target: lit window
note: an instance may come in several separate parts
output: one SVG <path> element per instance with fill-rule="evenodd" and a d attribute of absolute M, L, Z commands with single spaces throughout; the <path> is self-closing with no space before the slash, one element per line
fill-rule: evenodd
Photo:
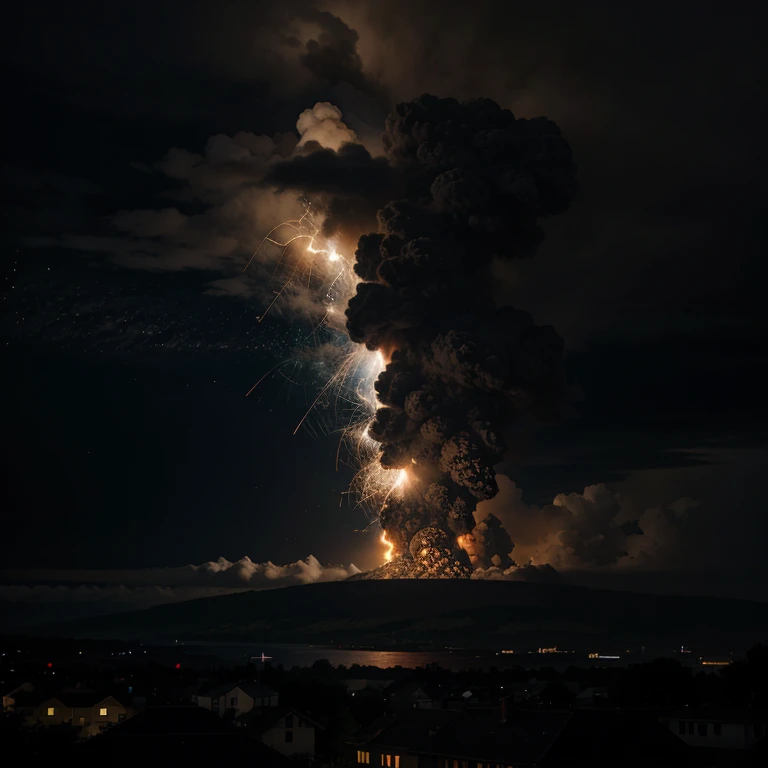
<path fill-rule="evenodd" d="M 47 715 L 50 716 L 54 716 L 55 714 L 55 708 L 53 707 L 48 707 L 47 710 Z"/>
<path fill-rule="evenodd" d="M 357 762 L 360 764 L 370 764 L 370 753 L 365 751 L 361 751 L 357 750 Z"/>
<path fill-rule="evenodd" d="M 394 768 L 400 768 L 400 756 L 395 754 L 394 759 Z"/>
<path fill-rule="evenodd" d="M 108 710 L 106 707 L 102 707 L 99 711 L 99 715 L 103 717 L 107 716 Z"/>

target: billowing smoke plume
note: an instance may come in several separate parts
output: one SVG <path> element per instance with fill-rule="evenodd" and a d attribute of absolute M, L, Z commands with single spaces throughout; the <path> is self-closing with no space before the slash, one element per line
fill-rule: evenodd
<path fill-rule="evenodd" d="M 313 108 L 304 110 L 299 116 L 296 127 L 300 135 L 299 146 L 303 146 L 309 142 L 315 142 L 320 145 L 337 151 L 345 143 L 357 143 L 357 135 L 342 121 L 342 113 L 339 108 L 328 102 L 319 102 Z"/>
<path fill-rule="evenodd" d="M 524 502 L 520 488 L 506 476 L 500 474 L 498 481 L 500 491 L 496 498 L 480 503 L 474 513 L 478 523 L 473 533 L 472 545 L 467 549 L 474 565 L 480 569 L 491 569 L 498 579 L 509 542 L 509 538 L 499 540 L 497 531 L 508 532 L 514 542 L 513 559 L 519 564 L 547 564 L 563 570 L 599 567 L 640 567 L 650 563 L 670 567 L 675 563 L 677 545 L 689 511 L 699 504 L 686 496 L 663 506 L 638 511 L 618 494 L 612 492 L 603 484 L 587 486 L 582 493 L 557 494 L 552 503 L 541 506 Z"/>
<path fill-rule="evenodd" d="M 537 326 L 528 314 L 510 307 L 493 307 L 490 273 L 491 260 L 532 256 L 543 237 L 539 219 L 564 211 L 577 192 L 571 151 L 556 125 L 546 118 L 519 119 L 490 100 L 459 101 L 424 96 L 396 107 L 387 119 L 383 140 L 389 163 L 402 174 L 405 197 L 387 203 L 378 213 L 379 230 L 359 239 L 355 270 L 362 280 L 347 310 L 347 329 L 352 340 L 381 351 L 390 361 L 374 385 L 381 405 L 369 429 L 370 436 L 381 443 L 381 465 L 386 469 L 405 469 L 409 477 L 402 496 L 390 497 L 381 514 L 381 524 L 397 555 L 418 559 L 426 551 L 431 573 L 470 571 L 469 556 L 454 544 L 458 539 L 470 553 L 491 535 L 503 541 L 502 550 L 512 542 L 492 520 L 473 538 L 475 505 L 499 493 L 493 467 L 508 451 L 505 432 L 556 419 L 564 396 L 561 363 L 563 343 L 552 327 Z M 512 559 L 504 552 L 496 565 L 508 568 Z M 452 542 L 448 557 L 444 541 Z"/>

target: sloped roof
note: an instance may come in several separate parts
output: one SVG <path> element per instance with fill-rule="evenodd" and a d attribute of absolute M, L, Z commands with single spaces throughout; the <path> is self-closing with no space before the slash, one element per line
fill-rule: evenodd
<path fill-rule="evenodd" d="M 240 682 L 227 682 L 218 684 L 208 687 L 202 688 L 197 695 L 205 697 L 218 698 L 227 694 L 235 688 L 239 688 L 252 698 L 257 699 L 273 697 L 279 694 L 267 686 L 257 681 L 242 681 Z"/>
<path fill-rule="evenodd" d="M 277 692 L 265 685 L 257 681 L 256 681 L 238 683 L 238 687 L 242 689 L 246 694 L 252 698 L 257 699 L 274 697 L 278 695 Z"/>
<path fill-rule="evenodd" d="M 35 707 L 47 700 L 52 698 L 50 693 L 42 691 L 27 691 L 21 690 L 11 696 L 15 702 L 14 706 L 17 708 L 24 708 Z"/>
<path fill-rule="evenodd" d="M 213 698 L 217 698 L 224 695 L 237 686 L 237 683 L 231 682 L 224 682 L 226 683 L 211 684 L 207 684 L 200 688 L 197 694 L 199 696 Z"/>
<path fill-rule="evenodd" d="M 108 699 L 112 698 L 117 703 L 123 705 L 115 697 L 102 691 L 73 691 L 71 692 L 62 692 L 56 696 L 68 707 L 77 708 L 88 708 L 93 707 Z"/>
<path fill-rule="evenodd" d="M 131 761 L 146 761 L 149 755 L 153 764 L 166 760 L 179 764 L 184 761 L 191 765 L 198 765 L 205 761 L 217 761 L 244 758 L 260 768 L 288 768 L 294 764 L 287 758 L 258 741 L 243 730 L 232 726 L 208 710 L 192 705 L 150 708 L 90 739 L 81 748 L 83 753 L 99 754 L 106 758 L 119 756 L 121 765 Z"/>
<path fill-rule="evenodd" d="M 256 707 L 238 718 L 238 721 L 249 728 L 252 733 L 262 734 L 277 724 L 283 718 L 289 714 L 293 714 L 295 717 L 307 722 L 319 729 L 324 730 L 323 726 L 308 716 L 293 708 L 288 706 L 279 706 L 277 707 L 266 707 L 260 708 Z"/>
<path fill-rule="evenodd" d="M 558 765 L 567 760 L 574 762 L 594 760 L 597 754 L 604 761 L 610 758 L 617 765 L 630 764 L 683 767 L 698 764 L 689 747 L 656 719 L 652 713 L 646 711 L 591 709 L 581 709 L 573 712 L 561 733 L 547 753 L 544 763 Z"/>
<path fill-rule="evenodd" d="M 499 709 L 489 709 L 467 710 L 447 727 L 442 729 L 431 738 L 428 746 L 423 751 L 438 755 L 448 755 L 485 762 L 534 764 L 540 762 L 564 728 L 571 716 L 570 712 L 526 711 L 512 711 L 505 723 L 501 722 Z"/>
<path fill-rule="evenodd" d="M 350 743 L 358 745 L 373 744 L 382 746 L 406 748 L 410 751 L 425 751 L 429 749 L 433 735 L 445 727 L 452 725 L 461 713 L 455 710 L 429 710 L 415 709 L 399 715 L 388 715 L 377 719 L 369 726 L 356 734 Z"/>
<path fill-rule="evenodd" d="M 768 710 L 760 708 L 742 707 L 727 708 L 723 707 L 713 707 L 687 708 L 681 709 L 674 709 L 664 710 L 657 713 L 659 719 L 670 720 L 694 720 L 729 723 L 749 723 L 756 722 L 768 723 Z"/>
<path fill-rule="evenodd" d="M 586 763 L 599 757 L 603 765 L 614 759 L 616 765 L 624 765 L 627 759 L 641 759 L 644 764 L 681 767 L 691 764 L 691 751 L 685 744 L 646 712 L 619 712 L 612 710 L 579 710 L 573 711 L 511 710 L 503 723 L 499 708 L 479 708 L 460 711 L 436 710 L 414 710 L 381 718 L 356 736 L 349 744 L 357 746 L 367 745 L 425 755 L 441 756 L 464 760 L 471 764 L 482 763 L 547 766 L 582 761 Z"/>
<path fill-rule="evenodd" d="M 392 692 L 391 698 L 399 700 L 408 699 L 421 692 L 430 699 L 439 698 L 439 691 L 430 687 L 422 681 L 414 681 L 403 685 Z"/>

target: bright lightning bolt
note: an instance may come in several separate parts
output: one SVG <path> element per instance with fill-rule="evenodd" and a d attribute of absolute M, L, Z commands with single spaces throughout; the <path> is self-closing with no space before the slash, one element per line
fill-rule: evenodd
<path fill-rule="evenodd" d="M 355 507 L 362 506 L 373 520 L 377 518 L 392 493 L 401 494 L 408 480 L 407 470 L 388 470 L 381 467 L 379 460 L 380 444 L 369 435 L 368 426 L 380 406 L 373 384 L 387 364 L 381 351 L 370 351 L 359 345 L 351 343 L 348 338 L 340 361 L 295 427 L 293 434 L 297 433 L 315 408 L 333 404 L 336 414 L 340 405 L 347 414 L 345 427 L 341 429 L 336 461 L 337 469 L 342 445 L 346 446 L 353 463 L 358 469 L 348 492 L 358 498 Z M 346 336 L 343 311 L 360 281 L 346 258 L 337 251 L 335 243 L 321 239 L 321 229 L 315 220 L 308 202 L 302 217 L 281 222 L 267 233 L 246 264 L 244 272 L 264 248 L 280 249 L 272 277 L 282 271 L 281 281 L 271 301 L 258 319 L 259 324 L 282 299 L 310 296 L 309 306 L 317 307 L 319 322 L 312 321 L 312 337 L 322 326 Z M 279 373 L 286 360 L 266 372 L 247 393 L 251 394 L 270 375 Z M 388 563 L 394 556 L 394 546 L 382 531 L 382 541 L 387 547 L 385 556 Z"/>

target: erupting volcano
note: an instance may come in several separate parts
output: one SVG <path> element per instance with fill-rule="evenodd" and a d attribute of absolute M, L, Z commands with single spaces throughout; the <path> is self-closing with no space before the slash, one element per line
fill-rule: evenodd
<path fill-rule="evenodd" d="M 393 557 L 387 564 L 366 575 L 375 578 L 467 578 L 475 568 L 511 567 L 513 542 L 492 514 L 477 526 L 473 514 L 477 504 L 498 494 L 494 465 L 515 452 L 519 438 L 538 424 L 557 421 L 564 405 L 563 342 L 551 326 L 537 326 L 528 313 L 494 303 L 492 261 L 533 256 L 543 237 L 539 219 L 565 211 L 577 192 L 571 151 L 556 124 L 546 118 L 518 119 L 490 99 L 465 102 L 426 96 L 396 107 L 387 119 L 383 139 L 389 162 L 401 175 L 404 198 L 388 202 L 378 213 L 379 231 L 359 238 L 354 270 L 361 279 L 348 306 L 346 327 L 352 341 L 381 352 L 389 361 L 375 383 L 378 407 L 367 433 L 380 444 L 381 468 L 404 472 L 404 480 L 383 506 L 379 520 Z"/>

